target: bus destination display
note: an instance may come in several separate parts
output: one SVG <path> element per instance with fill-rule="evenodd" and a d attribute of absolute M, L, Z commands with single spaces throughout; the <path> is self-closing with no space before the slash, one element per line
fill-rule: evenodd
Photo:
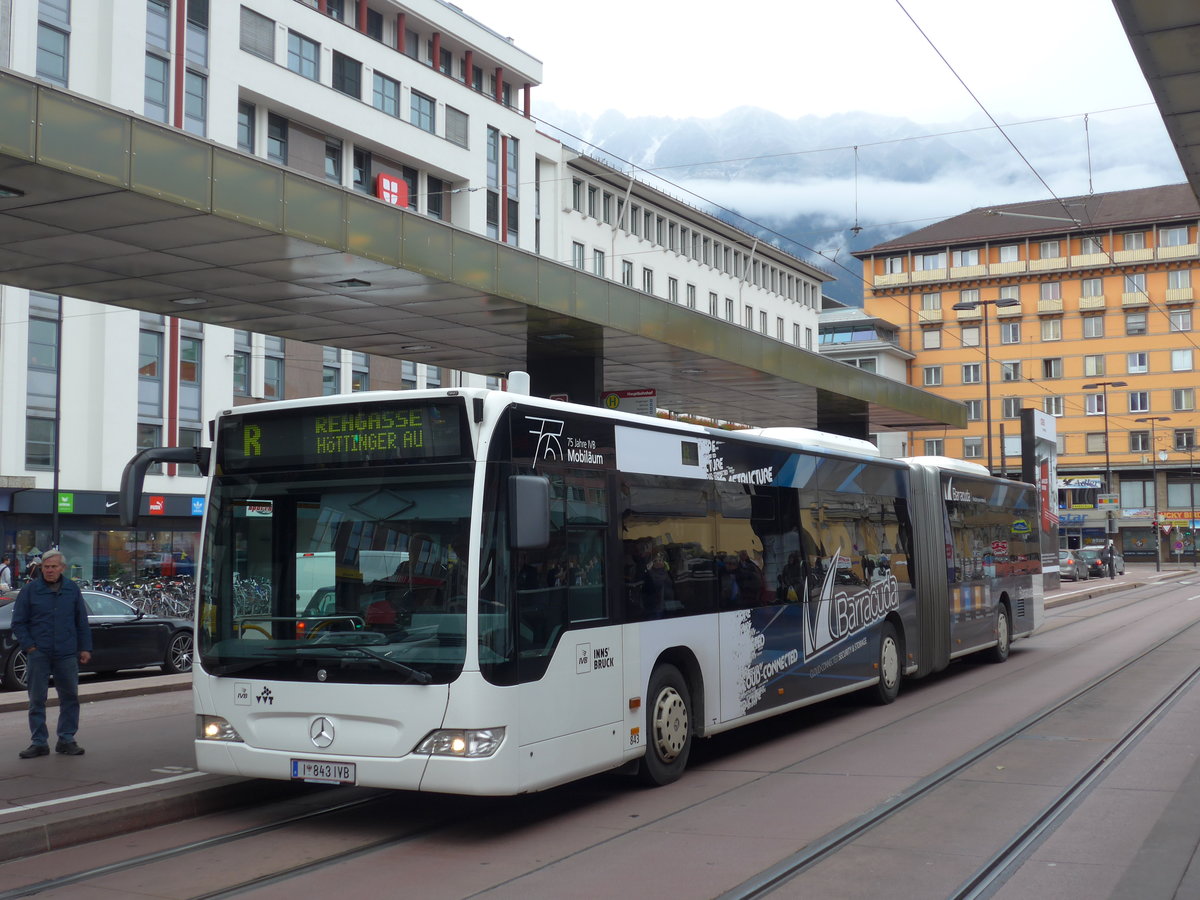
<path fill-rule="evenodd" d="M 446 402 L 423 404 L 379 404 L 331 407 L 228 417 L 222 420 L 220 434 L 221 464 L 225 474 L 252 469 L 351 465 L 457 457 L 462 453 L 462 405 Z"/>

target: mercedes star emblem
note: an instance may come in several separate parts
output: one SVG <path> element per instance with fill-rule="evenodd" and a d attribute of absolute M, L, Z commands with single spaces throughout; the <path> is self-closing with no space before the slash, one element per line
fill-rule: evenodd
<path fill-rule="evenodd" d="M 314 720 L 310 726 L 310 738 L 312 742 L 317 748 L 322 749 L 328 748 L 334 741 L 334 728 L 331 722 L 325 717 L 319 717 Z"/>

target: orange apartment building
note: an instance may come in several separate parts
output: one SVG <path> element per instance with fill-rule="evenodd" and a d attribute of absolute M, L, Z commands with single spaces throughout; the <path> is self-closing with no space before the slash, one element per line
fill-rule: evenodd
<path fill-rule="evenodd" d="M 1200 526 L 1200 485 L 1196 481 L 1200 338 L 1194 311 L 1200 261 L 1197 229 L 1200 207 L 1190 186 L 1184 184 L 976 209 L 854 254 L 863 261 L 866 313 L 899 325 L 901 347 L 911 353 L 907 381 L 968 405 L 968 428 L 911 431 L 907 453 L 944 455 L 978 462 L 1015 477 L 1020 473 L 1019 410 L 1033 407 L 1057 419 L 1060 543 L 1064 548 L 1102 542 L 1111 530 L 1128 560 L 1153 561 L 1156 547 L 1162 560 L 1194 560 L 1193 530 Z"/>

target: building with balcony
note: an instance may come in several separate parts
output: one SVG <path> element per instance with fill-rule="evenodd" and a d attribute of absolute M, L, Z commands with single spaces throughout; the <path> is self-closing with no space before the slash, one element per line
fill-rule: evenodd
<path fill-rule="evenodd" d="M 831 276 L 680 200 L 544 135 L 531 113 L 531 95 L 543 78 L 541 62 L 513 41 L 443 0 L 248 0 L 216 4 L 205 0 L 9 0 L 0 3 L 0 67 L 169 126 L 237 153 L 257 156 L 309 178 L 548 258 L 799 347 L 816 331 L 820 286 Z M 266 303 L 258 332 L 187 320 L 185 300 L 176 318 L 0 285 L 0 545 L 24 560 L 49 544 L 57 521 L 63 549 L 86 578 L 128 575 L 147 568 L 143 561 L 193 552 L 203 508 L 203 480 L 186 466 L 167 466 L 147 477 L 146 494 L 160 498 L 150 528 L 128 533 L 115 527 L 115 498 L 123 465 L 140 447 L 206 444 L 208 420 L 228 405 L 368 390 L 498 384 L 503 373 L 450 370 L 419 361 L 427 346 L 415 332 L 400 359 L 271 335 Z M 273 273 L 232 275 L 239 242 L 228 241 L 187 251 L 196 271 L 210 270 L 205 289 L 252 302 L 259 295 L 297 312 L 353 316 L 354 299 L 291 293 L 267 298 Z M 73 212 L 53 204 L 20 235 L 3 235 L 36 257 L 38 240 L 62 236 L 55 223 Z M 153 226 L 159 249 L 182 248 L 177 222 Z M 157 274 L 131 256 L 124 272 L 130 280 Z M 99 254 L 119 246 L 91 236 Z"/>
<path fill-rule="evenodd" d="M 1036 407 L 1057 419 L 1061 537 L 1064 547 L 1104 540 L 1110 510 L 1127 558 L 1153 559 L 1154 548 L 1191 559 L 1193 530 L 1200 522 L 1195 449 L 1200 416 L 1196 410 L 1198 336 L 1194 320 L 1195 288 L 1200 261 L 1197 232 L 1200 208 L 1190 186 L 1184 184 L 976 209 L 857 253 L 864 266 L 866 312 L 900 326 L 900 345 L 911 354 L 906 380 L 967 404 L 968 429 L 910 432 L 911 452 L 953 456 L 986 464 L 1015 477 L 1020 472 L 1019 410 Z M 1152 526 L 1156 512 L 1165 532 L 1156 543 Z"/>

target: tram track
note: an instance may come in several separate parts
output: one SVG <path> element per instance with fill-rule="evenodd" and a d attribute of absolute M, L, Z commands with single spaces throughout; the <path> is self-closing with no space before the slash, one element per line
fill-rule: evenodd
<path fill-rule="evenodd" d="M 772 896 L 786 885 L 937 792 L 1000 749 L 1026 736 L 1038 725 L 1087 698 L 1200 625 L 1199 616 L 1154 645 L 1123 661 L 1120 665 L 970 751 L 877 808 L 720 895 L 718 900 L 755 900 Z M 1104 754 L 1069 783 L 950 895 L 947 900 L 976 900 L 988 896 L 1006 871 L 1061 821 L 1062 816 L 1151 728 L 1180 696 L 1200 678 L 1200 666 L 1193 667 L 1116 739 Z"/>
<path fill-rule="evenodd" d="M 190 855 L 286 832 L 288 828 L 335 827 L 339 816 L 350 818 L 403 796 L 407 827 L 398 834 L 394 826 L 335 852 L 309 855 L 302 863 L 283 867 L 187 896 L 207 900 L 245 895 L 395 848 L 450 833 L 460 842 L 506 826 L 515 817 L 537 824 L 580 806 L 579 789 L 570 786 L 505 802 L 476 797 L 436 804 L 442 811 L 424 822 L 413 823 L 412 797 L 432 797 L 384 791 L 246 828 L 0 892 L 0 900 L 61 891 L 118 873 L 186 859 Z M 930 794 L 997 749 L 1131 668 L 1200 624 L 1198 616 L 1106 674 L 1096 678 L 938 770 L 897 797 L 720 896 L 724 898 L 766 897 Z M 1072 795 L 1067 792 L 999 850 L 952 897 L 983 898 L 1003 872 L 1056 823 L 1058 816 L 1107 769 L 1098 762 L 1088 782 L 1082 775 Z M 475 893 L 485 896 L 495 890 L 516 888 L 532 873 L 545 872 L 566 861 L 595 851 L 619 837 L 584 843 L 567 855 L 540 859 L 523 873 L 515 873 Z M 708 794 L 692 803 L 641 819 L 627 834 L 654 828 L 690 807 L 699 807 L 747 786 L 744 782 L 737 787 Z M 1152 724 L 1155 711 L 1168 709 L 1172 698 L 1200 675 L 1197 667 L 1154 707 L 1122 740 L 1122 748 L 1134 745 L 1138 735 Z M 1173 591 L 1164 590 L 1141 593 L 1140 600 L 1162 599 Z M 989 685 L 981 682 L 949 698 L 960 702 L 965 695 Z M 890 722 L 888 727 L 933 708 L 925 706 Z M 784 768 L 764 770 L 757 780 L 779 774 Z M 1115 745 L 1104 758 L 1115 762 L 1119 757 Z M 805 762 L 811 755 L 790 760 L 789 767 Z M 865 737 L 880 729 L 870 728 L 856 736 Z M 1076 619 L 1061 626 L 1081 624 L 1087 619 Z M 1179 604 L 1200 599 L 1186 596 Z"/>

